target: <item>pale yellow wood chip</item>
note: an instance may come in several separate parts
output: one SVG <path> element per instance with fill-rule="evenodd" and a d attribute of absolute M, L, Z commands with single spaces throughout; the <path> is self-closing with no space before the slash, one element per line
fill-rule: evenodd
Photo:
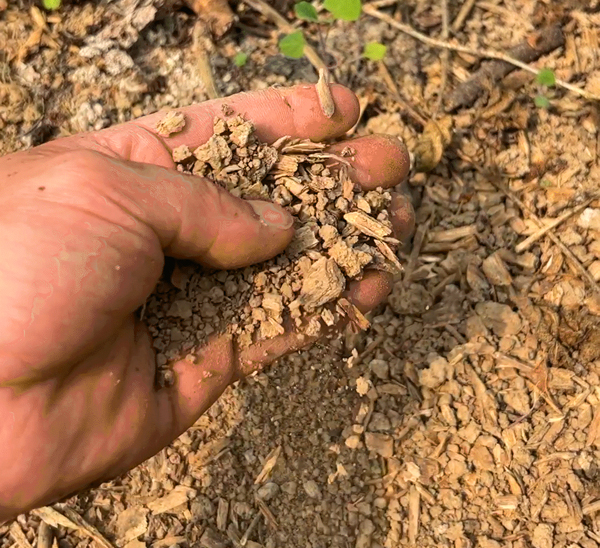
<path fill-rule="evenodd" d="M 25 535 L 20 526 L 16 521 L 13 521 L 10 526 L 10 533 L 19 548 L 32 548 L 32 546 Z"/>
<path fill-rule="evenodd" d="M 61 526 L 70 529 L 76 530 L 80 528 L 74 522 L 67 518 L 62 514 L 51 507 L 43 507 L 34 510 L 30 513 L 38 517 L 52 527 L 56 527 Z"/>
<path fill-rule="evenodd" d="M 345 298 L 340 298 L 338 304 L 349 318 L 353 324 L 361 330 L 367 330 L 370 326 L 370 322 L 355 305 L 351 303 Z"/>
<path fill-rule="evenodd" d="M 276 464 L 281 452 L 282 448 L 283 447 L 279 446 L 272 450 L 266 458 L 263 467 L 261 471 L 257 477 L 254 482 L 255 485 L 262 483 L 269 477 L 271 472 Z"/>
<path fill-rule="evenodd" d="M 166 513 L 186 503 L 197 495 L 197 490 L 178 485 L 172 491 L 163 497 L 160 498 L 147 504 L 147 506 L 151 512 L 155 515 Z"/>
<path fill-rule="evenodd" d="M 69 507 L 63 504 L 58 505 L 60 512 L 76 525 L 76 527 L 80 533 L 84 534 L 89 537 L 101 548 L 114 548 L 114 545 L 110 542 L 93 526 L 86 521 L 75 511 Z"/>
<path fill-rule="evenodd" d="M 335 112 L 335 105 L 329 84 L 329 75 L 325 69 L 319 69 L 319 79 L 316 85 L 317 94 L 320 106 L 324 114 L 327 118 L 331 118 Z"/>
<path fill-rule="evenodd" d="M 183 130 L 185 126 L 185 117 L 183 113 L 176 111 L 169 111 L 156 125 L 156 130 L 159 135 L 164 137 L 168 137 Z"/>
<path fill-rule="evenodd" d="M 380 240 L 392 234 L 391 228 L 360 210 L 347 213 L 343 216 L 346 222 L 357 228 L 361 232 L 367 235 Z"/>
<path fill-rule="evenodd" d="M 377 247 L 388 261 L 391 263 L 397 272 L 402 272 L 403 268 L 397 256 L 389 246 L 388 244 L 383 241 L 375 239 L 375 243 Z"/>

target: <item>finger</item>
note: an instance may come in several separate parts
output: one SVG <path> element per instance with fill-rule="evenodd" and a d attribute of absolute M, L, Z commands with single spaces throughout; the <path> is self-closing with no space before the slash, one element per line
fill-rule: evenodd
<path fill-rule="evenodd" d="M 191 426 L 220 396 L 233 380 L 234 369 L 233 364 L 237 361 L 231 337 L 221 336 L 212 340 L 192 359 L 183 359 L 176 362 L 173 366 L 175 377 L 175 384 L 171 387 L 159 390 L 157 395 L 164 410 L 160 415 L 166 419 L 171 418 L 167 423 L 170 430 L 167 436 L 167 443 Z"/>
<path fill-rule="evenodd" d="M 415 214 L 413 205 L 408 196 L 398 193 L 393 193 L 391 203 L 389 208 L 390 218 L 395 237 L 403 243 L 408 242 L 414 231 L 415 227 Z"/>
<path fill-rule="evenodd" d="M 256 92 L 242 93 L 222 99 L 213 100 L 178 110 L 186 116 L 186 125 L 183 131 L 164 140 L 170 148 L 185 144 L 191 147 L 205 143 L 212 135 L 214 118 L 240 115 L 254 123 L 256 130 L 256 135 L 261 141 L 272 142 L 283 136 L 321 141 L 337 138 L 341 136 L 356 123 L 359 115 L 359 103 L 354 93 L 342 85 L 331 85 L 331 91 L 336 107 L 334 114 L 331 118 L 325 116 L 320 106 L 315 85 L 300 85 L 288 88 L 270 88 Z M 135 121 L 134 124 L 154 132 L 157 122 L 164 117 L 164 112 L 158 112 Z"/>
<path fill-rule="evenodd" d="M 268 340 L 261 341 L 249 347 L 240 350 L 237 364 L 239 377 L 246 376 L 267 366 L 283 356 L 311 345 L 325 337 L 330 337 L 335 334 L 341 332 L 348 322 L 348 318 L 344 318 L 337 324 L 327 328 L 323 327 L 322 332 L 316 336 L 309 336 L 301 333 L 294 328 L 290 328 L 283 334 Z M 394 278 L 388 273 L 370 270 L 366 272 L 361 281 L 352 281 L 344 296 L 363 313 L 370 311 L 385 301 L 392 288 Z"/>
<path fill-rule="evenodd" d="M 360 185 L 365 190 L 371 190 L 378 187 L 393 188 L 407 178 L 410 167 L 410 160 L 408 152 L 404 144 L 397 138 L 387 135 L 370 135 L 340 142 L 331 146 L 328 151 L 339 155 L 348 147 L 355 153 L 345 158 L 350 163 L 349 174 L 352 180 Z"/>
<path fill-rule="evenodd" d="M 235 197 L 217 185 L 205 179 L 156 166 L 123 161 L 104 157 L 103 162 L 108 162 L 114 175 L 103 180 L 103 192 L 108 192 L 109 198 L 120 205 L 154 231 L 158 237 L 165 254 L 176 258 L 189 259 L 211 267 L 223 269 L 236 268 L 264 261 L 283 251 L 293 236 L 293 219 L 286 211 L 273 203 L 261 201 L 246 201 Z M 90 170 L 90 162 L 84 159 L 85 168 Z"/>
<path fill-rule="evenodd" d="M 288 88 L 275 88 L 247 93 L 242 93 L 223 99 L 219 99 L 179 109 L 185 116 L 186 124 L 184 130 L 169 137 L 158 136 L 156 124 L 165 117 L 165 112 L 158 112 L 145 117 L 94 133 L 78 135 L 52 142 L 52 148 L 61 150 L 77 147 L 85 147 L 125 159 L 169 167 L 173 166 L 170 151 L 181 145 L 187 145 L 192 149 L 208 141 L 213 133 L 214 118 L 241 115 L 255 124 L 257 138 L 265 142 L 272 142 L 283 136 L 321 141 L 330 140 L 341 136 L 356 123 L 360 110 L 356 96 L 348 88 L 333 84 L 331 88 L 337 110 L 331 118 L 327 118 L 321 110 L 314 85 L 301 85 Z"/>

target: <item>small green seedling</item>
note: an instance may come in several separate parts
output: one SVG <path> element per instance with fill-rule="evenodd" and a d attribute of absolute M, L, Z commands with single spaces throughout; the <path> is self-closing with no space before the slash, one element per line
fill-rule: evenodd
<path fill-rule="evenodd" d="M 59 9 L 61 5 L 61 0 L 44 0 L 42 1 L 44 9 L 51 11 Z"/>
<path fill-rule="evenodd" d="M 361 0 L 325 0 L 324 5 L 323 3 L 324 8 L 332 14 L 334 18 L 347 21 L 355 21 L 359 19 L 362 11 L 362 4 Z"/>
<path fill-rule="evenodd" d="M 294 8 L 296 16 L 299 19 L 308 21 L 313 22 L 319 22 L 318 15 L 316 9 L 313 5 L 305 1 L 303 1 L 295 4 Z"/>
<path fill-rule="evenodd" d="M 544 95 L 539 94 L 541 95 L 537 95 L 534 99 L 534 104 L 539 108 L 545 109 L 549 109 L 551 105 L 549 98 Z"/>
<path fill-rule="evenodd" d="M 554 87 L 556 84 L 556 77 L 554 71 L 548 68 L 540 70 L 536 77 L 536 81 L 538 85 L 542 90 L 547 92 L 548 88 Z M 545 93 L 541 92 L 534 99 L 534 103 L 538 108 L 549 109 L 551 105 L 549 98 L 547 97 Z"/>
<path fill-rule="evenodd" d="M 381 61 L 385 56 L 387 50 L 386 46 L 380 43 L 376 42 L 371 42 L 366 44 L 365 45 L 363 55 L 364 58 L 374 61 Z"/>
<path fill-rule="evenodd" d="M 247 63 L 248 58 L 248 54 L 247 54 L 243 52 L 239 52 L 234 56 L 233 61 L 236 66 L 241 68 L 242 67 Z"/>
<path fill-rule="evenodd" d="M 553 87 L 556 83 L 556 79 L 554 71 L 550 69 L 543 69 L 536 75 L 536 80 L 538 84 L 547 87 Z"/>
<path fill-rule="evenodd" d="M 362 0 L 324 0 L 323 7 L 330 13 L 329 17 L 320 18 L 316 8 L 310 1 L 303 1 L 297 2 L 294 6 L 294 13 L 299 20 L 317 24 L 317 29 L 322 50 L 325 50 L 325 42 L 319 25 L 329 23 L 335 20 L 356 21 L 360 18 L 362 11 Z M 295 59 L 299 59 L 304 55 L 305 43 L 305 38 L 301 31 L 295 31 L 282 38 L 279 43 L 279 48 L 281 53 L 286 56 Z M 381 60 L 385 54 L 385 48 L 382 44 L 372 43 L 369 48 L 365 48 L 364 57 L 374 60 Z"/>
<path fill-rule="evenodd" d="M 301 31 L 296 31 L 283 37 L 279 42 L 279 48 L 281 53 L 289 58 L 300 59 L 304 54 L 305 40 Z"/>

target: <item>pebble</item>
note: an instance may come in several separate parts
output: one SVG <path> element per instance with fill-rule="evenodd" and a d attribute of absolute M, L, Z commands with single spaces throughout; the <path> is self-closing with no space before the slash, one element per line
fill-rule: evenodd
<path fill-rule="evenodd" d="M 257 492 L 257 496 L 264 501 L 268 501 L 275 497 L 279 493 L 280 489 L 276 483 L 272 482 L 268 482 L 259 488 Z"/>
<path fill-rule="evenodd" d="M 168 316 L 174 317 L 178 317 L 183 319 L 187 319 L 192 317 L 192 303 L 186 300 L 177 300 L 172 303 L 167 313 Z"/>
<path fill-rule="evenodd" d="M 378 359 L 374 359 L 369 363 L 372 372 L 381 380 L 388 380 L 389 376 L 389 364 L 386 360 Z"/>
<path fill-rule="evenodd" d="M 370 519 L 365 519 L 361 521 L 359 525 L 359 529 L 360 533 L 367 535 L 371 535 L 375 532 L 375 527 L 373 523 Z"/>
<path fill-rule="evenodd" d="M 321 492 L 317 484 L 314 480 L 307 480 L 303 485 L 305 491 L 308 496 L 315 499 L 321 499 Z"/>
<path fill-rule="evenodd" d="M 531 543 L 534 548 L 553 548 L 553 528 L 550 524 L 540 523 L 535 527 L 531 536 Z"/>
<path fill-rule="evenodd" d="M 374 431 L 378 431 L 383 432 L 391 430 L 392 426 L 390 421 L 387 416 L 382 413 L 374 412 L 368 425 L 369 430 Z"/>
<path fill-rule="evenodd" d="M 214 515 L 215 511 L 214 505 L 208 497 L 201 495 L 194 500 L 190 504 L 190 510 L 192 514 L 195 519 L 210 519 Z"/>
<path fill-rule="evenodd" d="M 393 443 L 393 439 L 390 435 L 367 432 L 365 435 L 365 443 L 367 448 L 385 458 L 389 458 L 393 456 L 394 450 Z"/>
<path fill-rule="evenodd" d="M 348 448 L 353 449 L 357 449 L 361 444 L 360 436 L 358 435 L 351 435 L 345 440 L 345 444 Z"/>
<path fill-rule="evenodd" d="M 282 484 L 281 489 L 283 492 L 291 496 L 295 495 L 297 491 L 297 483 L 293 481 L 289 481 Z"/>

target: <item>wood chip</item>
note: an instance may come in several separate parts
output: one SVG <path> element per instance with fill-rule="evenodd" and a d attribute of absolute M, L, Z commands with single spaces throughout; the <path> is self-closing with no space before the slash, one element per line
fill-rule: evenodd
<path fill-rule="evenodd" d="M 410 545 L 415 546 L 417 541 L 419 531 L 420 519 L 420 494 L 415 486 L 411 486 L 409 494 L 408 509 L 408 538 Z"/>
<path fill-rule="evenodd" d="M 346 285 L 345 278 L 334 260 L 323 257 L 314 263 L 307 273 L 304 279 L 300 295 L 303 305 L 307 310 L 311 310 L 334 300 L 340 296 Z"/>
<path fill-rule="evenodd" d="M 338 304 L 349 318 L 354 325 L 361 331 L 368 329 L 370 326 L 370 322 L 355 305 L 351 303 L 345 298 L 340 298 Z"/>
<path fill-rule="evenodd" d="M 37 537 L 37 541 L 36 548 L 51 548 L 54 540 L 54 533 L 52 527 L 42 520 L 38 528 Z"/>
<path fill-rule="evenodd" d="M 344 219 L 350 224 L 366 235 L 382 240 L 384 238 L 392 234 L 392 229 L 381 222 L 373 218 L 362 211 L 355 211 L 344 214 Z"/>
<path fill-rule="evenodd" d="M 331 118 L 335 112 L 335 105 L 329 84 L 329 76 L 326 69 L 319 69 L 319 78 L 316 87 L 317 94 L 320 106 L 324 114 L 327 118 Z"/>
<path fill-rule="evenodd" d="M 156 124 L 156 130 L 159 135 L 164 137 L 168 137 L 183 130 L 185 126 L 185 118 L 184 114 L 178 111 L 170 111 Z"/>
<path fill-rule="evenodd" d="M 31 544 L 28 540 L 20 526 L 16 521 L 13 521 L 10 526 L 10 533 L 12 537 L 15 541 L 17 546 L 20 548 L 33 548 Z"/>
<path fill-rule="evenodd" d="M 178 507 L 186 503 L 197 495 L 197 490 L 178 485 L 166 495 L 158 499 L 147 504 L 148 509 L 155 515 L 158 515 L 169 512 Z"/>
<path fill-rule="evenodd" d="M 123 546 L 140 536 L 145 534 L 148 528 L 148 523 L 147 516 L 149 511 L 145 508 L 137 506 L 130 506 L 118 515 L 116 523 L 115 532 L 117 538 L 116 545 Z"/>
<path fill-rule="evenodd" d="M 254 481 L 254 486 L 265 482 L 269 477 L 273 469 L 274 468 L 281 453 L 282 447 L 278 446 L 269 453 L 266 458 L 261 471 Z"/>
<path fill-rule="evenodd" d="M 82 518 L 79 514 L 69 507 L 63 504 L 57 505 L 61 513 L 72 523 L 75 524 L 75 528 L 81 533 L 90 538 L 101 548 L 115 548 L 113 544 L 108 541 L 97 529 Z M 60 521 L 55 522 L 59 525 L 62 520 L 59 518 Z M 40 515 L 43 520 L 44 518 Z M 57 511 L 56 513 L 60 515 Z"/>
<path fill-rule="evenodd" d="M 229 502 L 225 499 L 220 497 L 218 500 L 217 516 L 216 521 L 217 529 L 224 532 L 227 528 L 229 508 Z"/>

